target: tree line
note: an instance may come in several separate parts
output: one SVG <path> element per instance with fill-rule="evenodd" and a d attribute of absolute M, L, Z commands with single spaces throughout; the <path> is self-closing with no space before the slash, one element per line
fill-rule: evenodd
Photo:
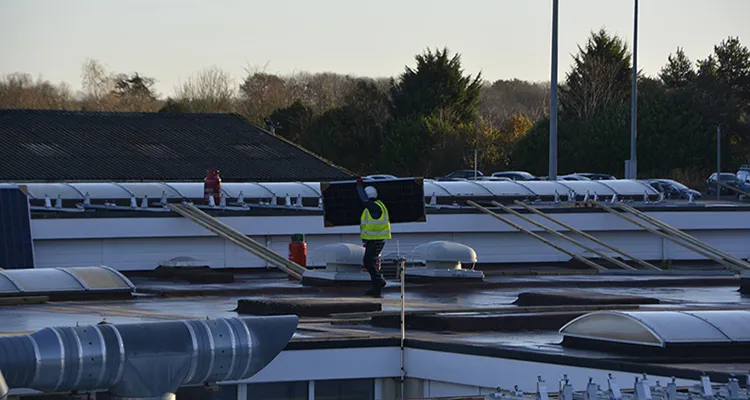
<path fill-rule="evenodd" d="M 140 73 L 119 73 L 106 70 L 97 60 L 88 60 L 82 67 L 82 91 L 74 94 L 67 84 L 56 85 L 20 72 L 0 77 L 0 108 L 20 108 L 160 112 L 232 112 L 359 174 L 388 173 L 405 176 L 437 176 L 459 169 L 472 168 L 476 150 L 479 169 L 487 172 L 516 169 L 544 175 L 547 168 L 549 124 L 549 83 L 508 80 L 486 82 L 480 73 L 468 74 L 462 68 L 460 55 L 444 49 L 427 50 L 415 56 L 414 64 L 394 78 L 368 78 L 330 73 L 278 75 L 250 69 L 242 81 L 236 83 L 230 74 L 217 67 L 204 68 L 176 87 L 173 96 L 165 98 L 154 91 L 155 79 Z M 729 37 L 715 46 L 712 54 L 693 63 L 680 47 L 666 58 L 666 64 L 657 76 L 638 75 L 638 155 L 640 176 L 669 176 L 694 184 L 715 167 L 715 127 L 722 125 L 723 165 L 730 169 L 750 161 L 750 132 L 746 118 L 750 101 L 750 52 L 737 38 Z M 559 87 L 559 172 L 602 172 L 622 176 L 625 159 L 629 158 L 631 75 L 630 54 L 624 40 L 603 30 L 592 32 L 585 44 L 581 45 Z"/>

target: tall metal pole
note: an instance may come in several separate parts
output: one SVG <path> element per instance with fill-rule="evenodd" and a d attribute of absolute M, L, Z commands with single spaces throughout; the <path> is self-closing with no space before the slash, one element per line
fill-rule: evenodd
<path fill-rule="evenodd" d="M 558 12 L 559 0 L 553 0 L 552 23 L 552 39 L 551 62 L 550 105 L 550 124 L 549 147 L 549 164 L 548 179 L 553 181 L 557 180 L 557 144 L 558 106 Z"/>
<path fill-rule="evenodd" d="M 717 155 L 716 180 L 717 200 L 720 200 L 721 196 L 721 186 L 719 182 L 721 181 L 720 176 L 721 178 L 721 128 L 719 124 L 717 127 Z"/>
<path fill-rule="evenodd" d="M 638 8 L 639 0 L 634 0 L 634 22 L 633 45 L 633 66 L 631 103 L 631 138 L 630 149 L 631 153 L 629 173 L 628 179 L 637 179 L 637 151 L 636 147 L 637 129 L 637 85 L 638 63 L 637 59 L 638 43 Z"/>

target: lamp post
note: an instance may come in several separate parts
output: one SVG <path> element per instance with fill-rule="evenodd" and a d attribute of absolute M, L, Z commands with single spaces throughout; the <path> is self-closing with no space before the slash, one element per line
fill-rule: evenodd
<path fill-rule="evenodd" d="M 637 61 L 638 41 L 638 10 L 639 0 L 634 0 L 634 22 L 632 68 L 633 69 L 632 78 L 631 111 L 631 126 L 630 159 L 626 163 L 626 179 L 637 179 L 637 151 L 636 147 L 637 129 L 637 82 L 638 66 Z"/>
<path fill-rule="evenodd" d="M 558 12 L 559 0 L 553 0 L 552 23 L 551 84 L 550 82 L 550 124 L 549 147 L 549 164 L 548 179 L 554 181 L 557 179 L 557 140 L 558 106 Z"/>

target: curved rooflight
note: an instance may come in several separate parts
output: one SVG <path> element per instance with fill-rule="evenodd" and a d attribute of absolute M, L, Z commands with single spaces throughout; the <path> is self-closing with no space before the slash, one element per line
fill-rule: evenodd
<path fill-rule="evenodd" d="M 651 195 L 659 195 L 658 191 L 646 183 L 641 181 L 633 180 L 601 180 L 599 181 L 595 181 L 610 188 L 619 194 L 642 194 L 647 191 Z"/>
<path fill-rule="evenodd" d="M 613 189 L 601 183 L 601 181 L 557 181 L 562 185 L 574 191 L 579 195 L 584 195 L 588 192 L 592 195 L 595 193 L 601 196 L 611 196 L 616 193 Z M 643 195 L 643 192 L 639 193 Z"/>
<path fill-rule="evenodd" d="M 536 195 L 531 190 L 524 186 L 516 184 L 514 181 L 469 181 L 481 186 L 488 191 L 491 196 L 503 196 L 524 197 Z"/>
<path fill-rule="evenodd" d="M 459 197 L 484 196 L 492 196 L 492 193 L 484 187 L 475 183 L 474 181 L 449 181 L 445 182 L 432 182 L 432 184 L 444 190 L 448 196 Z M 428 194 L 425 190 L 426 197 Z"/>
<path fill-rule="evenodd" d="M 120 186 L 109 183 L 92 183 L 87 182 L 83 183 L 70 183 L 68 184 L 82 194 L 88 194 L 90 199 L 110 200 L 127 198 L 131 198 L 131 193 L 126 189 Z"/>
<path fill-rule="evenodd" d="M 0 296 L 7 295 L 38 293 L 75 292 L 126 291 L 132 291 L 135 287 L 129 279 L 114 269 L 104 266 L 91 266 L 87 267 L 59 268 L 43 268 L 0 270 Z"/>
<path fill-rule="evenodd" d="M 26 186 L 28 195 L 33 199 L 45 199 L 45 196 L 52 198 L 56 198 L 59 196 L 64 200 L 74 199 L 81 200 L 84 198 L 84 194 L 71 185 L 63 183 L 29 183 L 23 185 Z"/>
<path fill-rule="evenodd" d="M 310 187 L 299 182 L 266 182 L 258 184 L 266 188 L 278 197 L 282 197 L 286 196 L 295 197 L 299 196 L 307 198 L 312 197 L 320 197 L 320 191 L 315 191 Z"/>
<path fill-rule="evenodd" d="M 424 193 L 426 197 L 434 195 L 439 197 L 452 195 L 444 188 L 435 181 L 430 180 L 430 181 L 425 180 L 424 185 Z"/>
<path fill-rule="evenodd" d="M 539 196 L 554 196 L 556 191 L 560 195 L 566 194 L 571 190 L 566 185 L 558 181 L 527 181 L 522 183 L 528 188 Z"/>
<path fill-rule="evenodd" d="M 589 313 L 573 320 L 560 329 L 560 333 L 565 337 L 626 344 L 633 344 L 645 346 L 666 347 L 672 345 L 750 343 L 750 311 L 738 310 L 716 311 L 606 311 Z"/>
<path fill-rule="evenodd" d="M 503 197 L 554 196 L 556 191 L 559 195 L 566 195 L 571 189 L 580 195 L 596 193 L 605 196 L 616 194 L 620 196 L 641 197 L 646 193 L 651 196 L 658 196 L 658 192 L 644 182 L 629 180 L 582 181 L 442 181 L 424 180 L 424 197 Z M 64 200 L 83 200 L 86 193 L 94 200 L 107 200 L 128 199 L 134 196 L 140 198 L 160 198 L 164 192 L 169 198 L 199 199 L 204 197 L 204 182 L 127 182 L 105 183 L 82 182 L 80 183 L 33 183 L 25 184 L 31 199 L 42 200 L 47 196 L 53 199 L 59 196 Z M 316 198 L 321 197 L 320 182 L 227 182 L 222 184 L 222 191 L 226 198 L 239 198 L 240 193 L 247 198 L 291 197 Z"/>
<path fill-rule="evenodd" d="M 273 193 L 267 188 L 257 183 L 247 182 L 231 182 L 227 183 L 222 183 L 222 189 L 226 195 L 232 198 L 238 198 L 241 192 L 244 198 L 265 198 L 272 197 Z"/>
<path fill-rule="evenodd" d="M 192 199 L 198 199 L 204 197 L 204 182 L 165 182 L 165 184 L 173 189 L 180 194 L 181 198 Z M 225 196 L 229 196 L 226 191 L 222 190 Z"/>
<path fill-rule="evenodd" d="M 160 198 L 164 193 L 169 198 L 181 198 L 183 197 L 181 193 L 172 187 L 166 184 L 158 182 L 125 182 L 116 184 L 128 191 L 138 198 L 142 198 L 146 196 L 150 198 Z"/>

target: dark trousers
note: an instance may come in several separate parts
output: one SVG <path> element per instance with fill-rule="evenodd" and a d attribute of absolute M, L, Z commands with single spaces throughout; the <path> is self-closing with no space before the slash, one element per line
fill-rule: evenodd
<path fill-rule="evenodd" d="M 379 265 L 379 258 L 383 249 L 385 244 L 385 240 L 364 240 L 363 242 L 365 246 L 365 253 L 363 259 L 363 264 L 365 268 L 370 275 L 373 287 L 379 288 L 385 285 L 385 281 L 378 267 Z"/>

